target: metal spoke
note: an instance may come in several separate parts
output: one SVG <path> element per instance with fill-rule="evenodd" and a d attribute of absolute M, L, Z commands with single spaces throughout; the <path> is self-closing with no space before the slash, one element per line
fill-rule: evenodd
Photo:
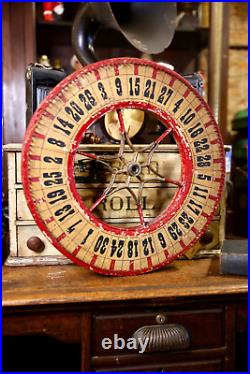
<path fill-rule="evenodd" d="M 140 221 L 140 223 L 144 226 L 145 226 L 145 222 L 142 207 L 143 191 L 145 181 L 144 183 L 141 178 L 137 178 L 140 180 L 140 184 L 138 190 L 138 195 L 137 208 Z"/>
<path fill-rule="evenodd" d="M 117 155 L 97 155 L 81 151 L 77 151 L 77 155 L 78 154 L 85 156 L 85 157 L 93 159 L 98 161 L 103 160 L 108 160 L 106 161 L 110 160 L 117 159 L 119 158 L 119 154 Z"/>
<path fill-rule="evenodd" d="M 157 176 L 161 178 L 164 182 L 176 185 L 179 187 L 182 187 L 183 185 L 184 184 L 180 181 L 171 179 L 172 178 L 166 178 L 158 172 L 151 166 L 150 165 L 148 166 L 149 170 L 150 170 Z"/>
<path fill-rule="evenodd" d="M 146 163 L 145 163 L 140 166 L 144 167 L 148 167 L 150 164 L 155 151 L 160 142 L 173 130 L 170 128 L 169 128 L 165 130 L 155 141 L 151 143 L 147 146 L 141 149 L 140 152 L 150 151 L 147 157 L 147 159 Z"/>
<path fill-rule="evenodd" d="M 167 136 L 172 132 L 172 128 L 170 127 L 168 128 L 156 139 L 154 143 L 158 144 L 157 145 Z"/>
<path fill-rule="evenodd" d="M 97 155 L 98 159 L 106 160 L 107 161 L 117 159 L 119 158 L 118 155 L 98 155 L 98 157 Z"/>
<path fill-rule="evenodd" d="M 115 169 L 110 166 L 110 165 L 103 161 L 103 159 L 107 160 L 111 159 L 110 160 L 116 159 L 118 158 L 117 154 L 116 156 L 108 156 L 106 159 L 105 155 L 98 155 L 98 156 L 94 154 L 84 152 L 80 151 L 79 150 L 78 154 L 83 155 L 83 156 L 94 160 L 102 164 L 109 169 L 109 171 L 113 174 L 115 171 Z M 85 161 L 88 162 L 88 160 Z"/>
<path fill-rule="evenodd" d="M 121 110 L 117 110 L 118 117 L 119 123 L 120 134 L 124 136 L 122 137 L 125 137 L 124 142 L 125 145 L 125 141 L 126 139 L 127 143 L 131 149 L 132 151 L 136 152 L 136 148 L 135 148 L 130 140 L 130 139 L 125 129 L 124 121 L 123 119 L 122 112 Z"/>
<path fill-rule="evenodd" d="M 167 136 L 171 133 L 172 129 L 173 128 L 167 128 L 156 140 L 152 142 L 148 145 L 139 150 L 140 153 L 151 150 L 155 150 L 155 149 L 160 142 Z"/>
<path fill-rule="evenodd" d="M 138 203 L 137 205 L 138 213 L 141 225 L 145 226 L 145 222 L 143 212 L 141 203 Z"/>
<path fill-rule="evenodd" d="M 133 152 L 137 152 L 136 148 L 135 148 L 130 139 L 126 131 L 124 134 L 125 136 L 125 140 L 126 138 L 127 143 Z"/>
<path fill-rule="evenodd" d="M 123 157 L 125 145 L 125 138 L 124 133 L 121 133 L 120 145 L 119 148 L 118 157 Z"/>
<path fill-rule="evenodd" d="M 120 133 L 123 134 L 125 133 L 125 127 L 123 118 L 121 110 L 117 110 L 117 112 L 119 124 Z"/>
<path fill-rule="evenodd" d="M 125 127 L 122 110 L 120 108 L 117 112 L 119 126 L 120 138 L 119 149 L 116 155 L 110 154 L 98 155 L 80 151 L 79 153 L 85 157 L 102 163 L 111 173 L 111 181 L 103 192 L 92 205 L 90 209 L 91 212 L 108 197 L 116 193 L 125 189 L 130 193 L 136 205 L 140 224 L 145 227 L 147 224 L 144 217 L 143 210 L 143 190 L 146 183 L 165 183 L 172 184 L 179 187 L 183 187 L 183 182 L 169 178 L 166 178 L 154 168 L 151 165 L 153 156 L 159 144 L 171 133 L 172 129 L 170 126 L 166 128 L 164 132 L 156 139 L 148 145 L 138 149 L 133 144 L 129 137 L 128 132 Z M 147 179 L 142 175 L 134 175 L 139 183 L 139 185 L 136 193 L 130 186 L 132 175 L 129 167 L 134 164 L 141 168 L 147 167 L 149 172 L 151 171 L 154 175 Z M 128 179 L 124 182 L 114 185 L 117 176 L 122 174 L 126 174 Z M 132 159 L 126 159 L 124 155 L 125 151 L 125 144 L 127 144 L 130 152 L 133 151 Z M 139 154 L 143 153 L 147 152 L 147 159 L 143 164 L 138 161 Z M 116 160 L 119 164 L 117 168 L 113 167 L 106 162 Z"/>
<path fill-rule="evenodd" d="M 91 207 L 89 210 L 90 210 L 91 213 L 102 201 L 106 199 L 107 196 L 104 192 L 95 202 Z"/>
<path fill-rule="evenodd" d="M 111 180 L 109 184 L 102 194 L 94 203 L 91 207 L 90 210 L 91 212 L 108 196 L 113 187 L 113 185 L 115 181 L 116 174 L 114 174 L 111 176 Z"/>
<path fill-rule="evenodd" d="M 88 158 L 90 158 L 96 160 L 98 159 L 98 156 L 94 154 L 88 153 L 81 151 L 77 151 L 77 153 Z"/>

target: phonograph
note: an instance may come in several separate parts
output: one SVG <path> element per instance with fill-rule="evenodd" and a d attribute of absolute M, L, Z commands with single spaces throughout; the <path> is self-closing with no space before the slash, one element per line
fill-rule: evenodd
<path fill-rule="evenodd" d="M 144 273 L 161 267 L 179 257 L 196 244 L 206 230 L 219 206 L 224 184 L 225 172 L 225 154 L 220 132 L 210 109 L 195 86 L 199 86 L 199 78 L 193 76 L 185 78 L 158 63 L 142 59 L 126 57 L 114 58 L 95 62 L 94 43 L 96 35 L 103 26 L 118 30 L 140 51 L 150 54 L 158 53 L 169 45 L 174 35 L 176 15 L 176 3 L 124 3 L 124 12 L 117 12 L 117 3 L 92 3 L 84 6 L 77 16 L 73 28 L 73 44 L 79 60 L 87 66 L 65 78 L 50 92 L 35 112 L 27 130 L 22 152 L 22 179 L 24 191 L 29 208 L 37 225 L 53 246 L 73 262 L 100 273 L 112 275 L 130 275 Z M 99 144 L 84 144 L 87 134 L 94 134 Z"/>

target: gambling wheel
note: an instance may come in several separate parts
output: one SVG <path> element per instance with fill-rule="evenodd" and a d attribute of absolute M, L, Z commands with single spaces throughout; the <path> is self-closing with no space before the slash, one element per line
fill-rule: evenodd
<path fill-rule="evenodd" d="M 58 250 L 74 262 L 100 273 L 112 275 L 130 275 L 144 273 L 161 267 L 171 262 L 192 246 L 205 231 L 219 203 L 224 183 L 224 149 L 219 130 L 207 105 L 189 83 L 176 73 L 152 62 L 130 58 L 118 58 L 95 63 L 71 75 L 54 88 L 34 114 L 26 134 L 22 156 L 22 174 L 24 189 L 28 205 L 38 226 Z M 106 114 L 117 111 L 120 138 L 112 152 L 94 153 L 80 151 L 81 155 L 102 165 L 110 175 L 110 182 L 98 197 L 90 204 L 83 201 L 77 190 L 74 175 L 74 163 L 79 144 L 83 136 L 92 124 L 102 119 Z M 106 198 L 125 189 L 131 196 L 137 209 L 138 223 L 125 227 L 111 225 L 99 218 L 95 211 Z M 124 123 L 124 114 L 126 109 L 137 109 L 155 117 L 162 125 L 163 130 L 149 143 L 139 147 L 133 141 Z M 175 193 L 169 205 L 162 210 L 157 217 L 149 220 L 144 217 L 142 200 L 143 190 L 148 183 L 160 183 L 175 186 Z M 170 135 L 174 138 L 178 147 L 181 161 L 181 173 L 179 179 L 172 179 L 155 169 L 152 160 L 155 151 Z M 128 161 L 124 154 L 126 148 L 131 153 Z M 136 180 L 137 188 L 133 189 L 130 184 Z M 141 160 L 141 154 L 147 155 Z M 145 171 L 150 171 L 150 178 Z"/>

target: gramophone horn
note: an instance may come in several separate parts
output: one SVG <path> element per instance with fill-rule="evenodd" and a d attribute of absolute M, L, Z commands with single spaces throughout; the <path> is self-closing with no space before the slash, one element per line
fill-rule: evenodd
<path fill-rule="evenodd" d="M 88 64 L 97 61 L 94 51 L 94 42 L 97 34 L 100 28 L 105 28 L 114 29 L 122 33 L 129 42 L 137 49 L 142 52 L 150 54 L 156 54 L 161 52 L 168 47 L 172 40 L 174 35 L 176 22 L 176 3 L 152 3 L 130 2 L 124 3 L 112 2 L 110 3 L 89 3 L 85 5 L 80 9 L 75 18 L 72 30 L 72 41 L 75 52 L 79 60 L 83 64 Z"/>

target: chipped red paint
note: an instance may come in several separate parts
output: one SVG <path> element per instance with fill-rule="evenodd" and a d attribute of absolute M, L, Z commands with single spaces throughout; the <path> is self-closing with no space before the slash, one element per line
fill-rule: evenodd
<path fill-rule="evenodd" d="M 157 70 L 155 69 L 153 69 L 152 74 L 152 79 L 156 79 L 157 74 Z"/>
<path fill-rule="evenodd" d="M 52 216 L 47 219 L 43 221 L 45 222 L 43 223 L 48 224 L 54 221 L 56 219 Z"/>
<path fill-rule="evenodd" d="M 59 93 L 58 96 L 64 103 L 67 103 L 67 98 L 65 97 L 66 96 L 61 93 Z"/>
<path fill-rule="evenodd" d="M 111 260 L 110 267 L 110 271 L 114 271 L 115 264 L 115 260 Z"/>
<path fill-rule="evenodd" d="M 221 182 L 221 178 L 214 178 L 214 182 L 222 183 Z"/>
<path fill-rule="evenodd" d="M 216 196 L 210 195 L 208 196 L 210 200 L 217 201 L 218 198 Z"/>
<path fill-rule="evenodd" d="M 45 139 L 45 136 L 44 135 L 37 132 L 33 132 L 33 135 L 32 136 L 36 138 Z"/>
<path fill-rule="evenodd" d="M 134 260 L 131 260 L 129 266 L 129 270 L 131 274 L 134 272 Z"/>
<path fill-rule="evenodd" d="M 119 68 L 118 64 L 114 64 L 114 70 L 115 76 L 119 76 Z"/>
<path fill-rule="evenodd" d="M 216 163 L 224 163 L 224 158 L 220 158 L 218 159 L 214 159 L 213 162 Z"/>
<path fill-rule="evenodd" d="M 45 202 L 47 201 L 43 198 L 40 198 L 38 199 L 33 200 L 33 203 L 37 205 L 40 204 L 44 203 Z"/>
<path fill-rule="evenodd" d="M 184 92 L 183 97 L 186 98 L 187 98 L 190 92 L 190 90 L 188 89 Z"/>
<path fill-rule="evenodd" d="M 94 72 L 96 79 L 96 80 L 100 80 L 101 78 L 100 79 L 100 74 L 98 70 L 95 70 Z"/>
<path fill-rule="evenodd" d="M 199 234 L 198 230 L 194 227 L 192 227 L 191 229 L 197 236 Z"/>
<path fill-rule="evenodd" d="M 29 177 L 29 181 L 32 182 L 39 182 L 39 177 Z"/>
<path fill-rule="evenodd" d="M 175 81 L 176 81 L 176 77 L 174 76 L 173 76 L 170 81 L 169 84 L 170 88 L 171 87 L 173 86 Z"/>
<path fill-rule="evenodd" d="M 201 102 L 195 109 L 196 112 L 199 112 L 202 108 L 203 106 Z"/>
<path fill-rule="evenodd" d="M 164 250 L 164 253 L 167 260 L 169 257 L 169 252 L 166 250 Z"/>
<path fill-rule="evenodd" d="M 207 128 L 210 126 L 214 125 L 215 124 L 211 121 L 208 121 L 205 125 L 204 123 L 204 127 Z"/>
<path fill-rule="evenodd" d="M 32 160 L 36 160 L 40 161 L 41 159 L 42 158 L 38 155 L 29 155 L 29 159 Z"/>
<path fill-rule="evenodd" d="M 207 213 L 203 212 L 202 211 L 201 216 L 202 216 L 208 219 L 209 219 L 209 215 Z"/>
<path fill-rule="evenodd" d="M 67 236 L 65 235 L 67 234 L 63 233 L 58 237 L 57 237 L 56 241 L 57 239 L 57 242 L 59 242 Z"/>
<path fill-rule="evenodd" d="M 79 252 L 81 248 L 81 245 L 79 245 L 73 250 L 72 255 L 75 256 L 79 253 Z"/>
<path fill-rule="evenodd" d="M 210 142 L 210 143 L 214 145 L 218 143 L 218 139 L 215 139 Z"/>
<path fill-rule="evenodd" d="M 92 258 L 90 264 L 91 267 L 93 267 L 97 259 L 97 255 L 95 254 Z"/>
<path fill-rule="evenodd" d="M 153 267 L 152 262 L 152 261 L 151 257 L 147 257 L 148 268 L 151 269 Z"/>
<path fill-rule="evenodd" d="M 180 240 L 179 243 L 180 244 L 182 248 L 186 248 L 186 246 L 184 242 L 182 241 L 184 240 Z"/>
<path fill-rule="evenodd" d="M 46 110 L 47 111 L 44 111 L 43 115 L 48 118 L 52 120 L 54 120 L 55 116 L 51 113 Z"/>

